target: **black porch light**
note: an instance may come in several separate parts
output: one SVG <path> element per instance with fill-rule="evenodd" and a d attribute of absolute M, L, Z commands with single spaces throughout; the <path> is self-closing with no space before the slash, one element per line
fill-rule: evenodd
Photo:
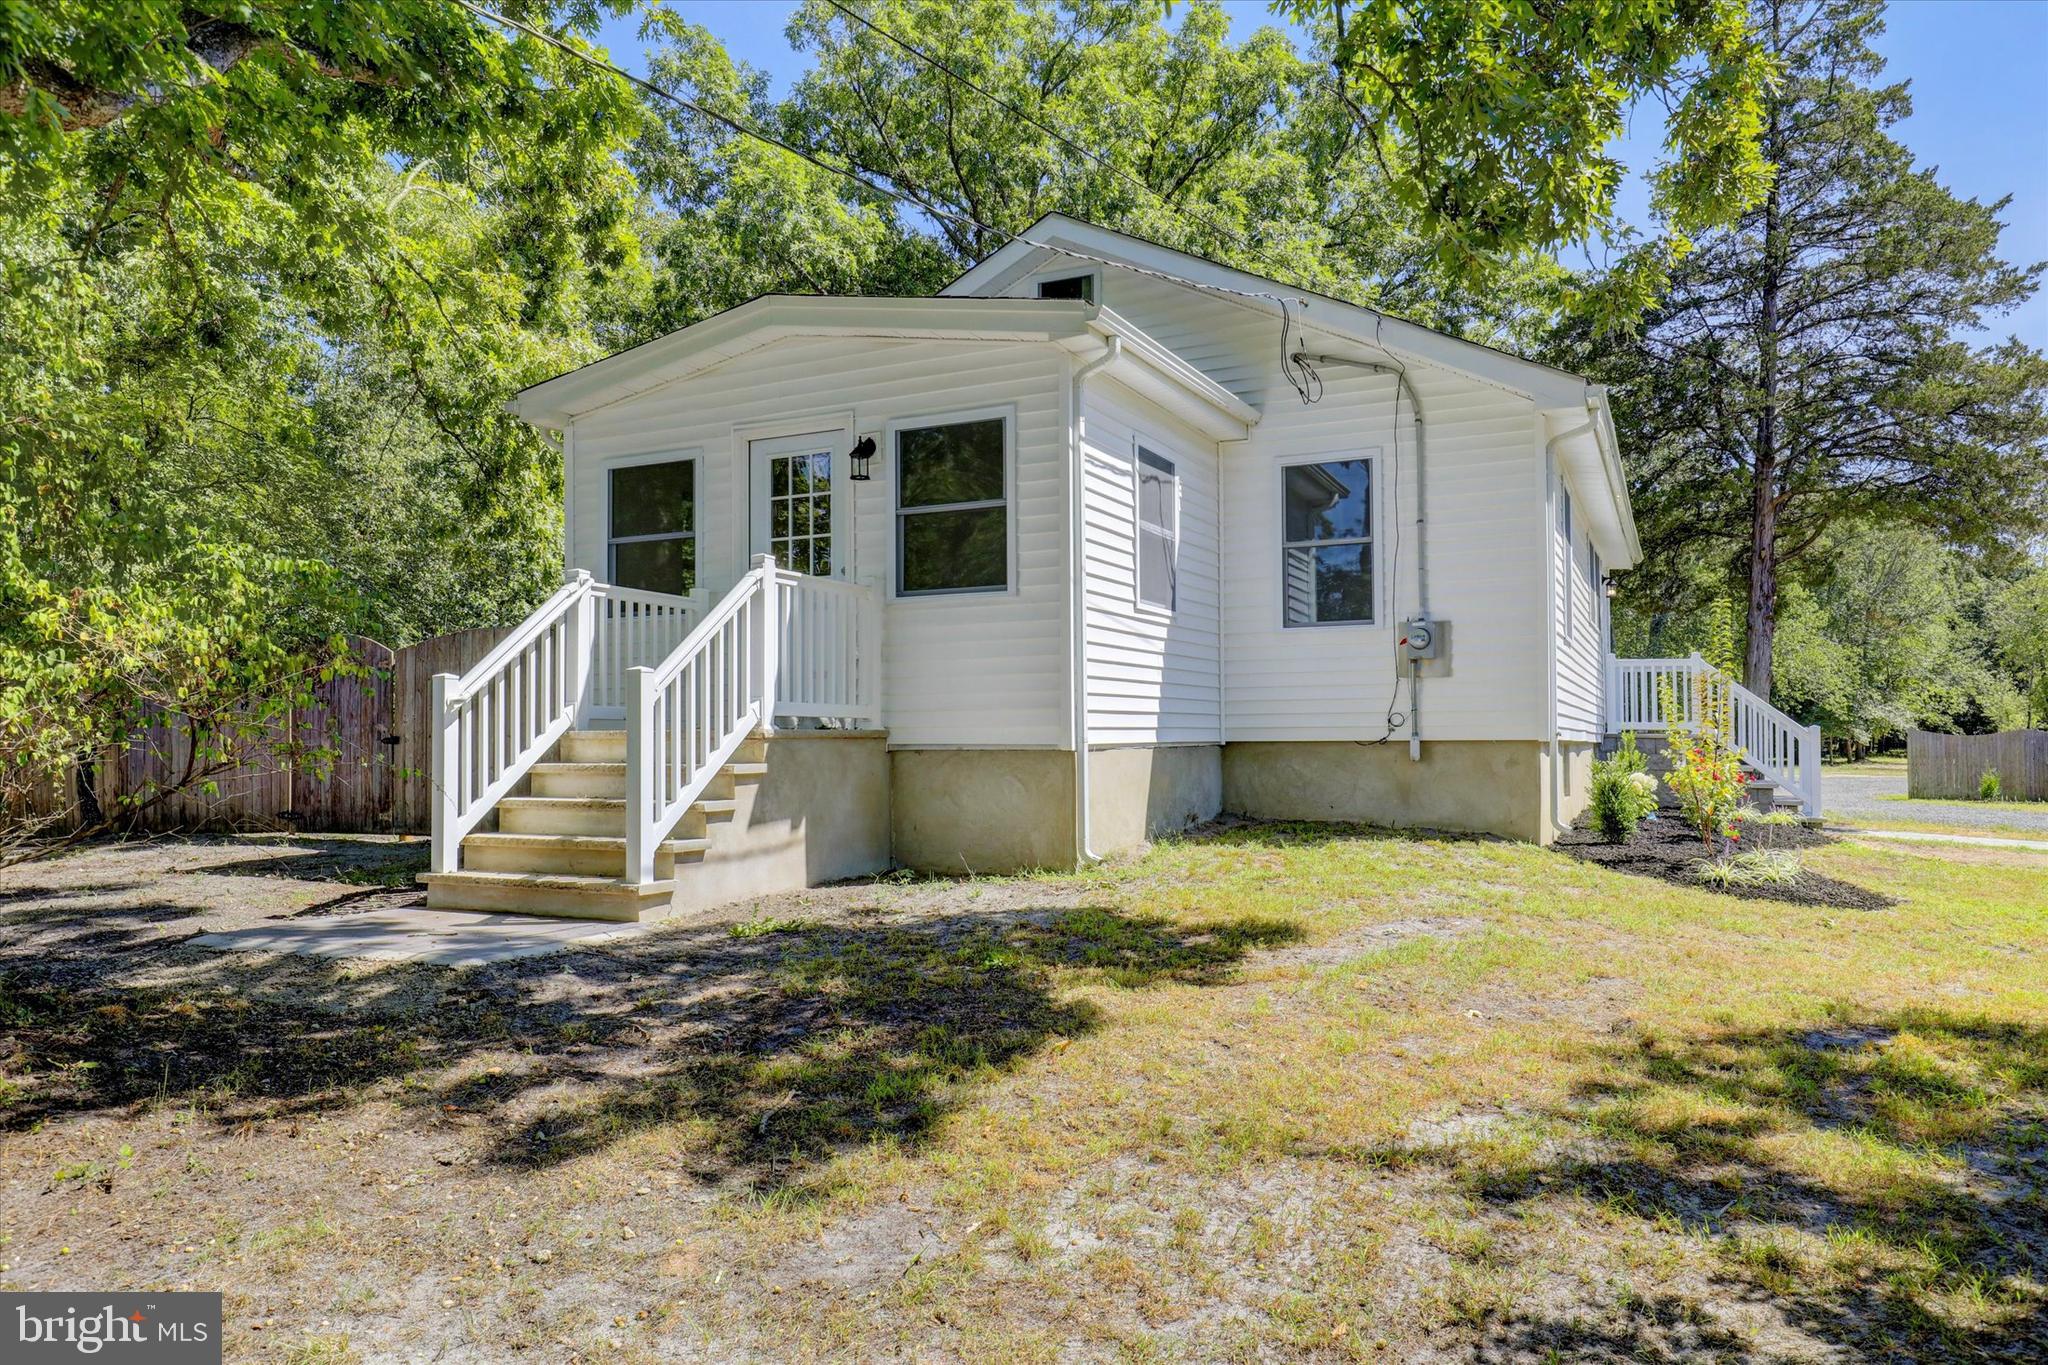
<path fill-rule="evenodd" d="M 852 466 L 851 480 L 856 481 L 870 481 L 870 463 L 876 451 L 876 442 L 872 436 L 863 436 L 849 453 Z"/>

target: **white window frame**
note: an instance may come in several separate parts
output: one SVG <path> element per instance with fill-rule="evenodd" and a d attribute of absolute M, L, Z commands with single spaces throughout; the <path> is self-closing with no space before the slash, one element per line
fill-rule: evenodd
<path fill-rule="evenodd" d="M 1604 603 L 1603 579 L 1604 575 L 1600 555 L 1588 537 L 1587 574 L 1589 586 L 1589 625 L 1593 633 L 1596 647 L 1600 646 L 1603 639 L 1602 618 Z"/>
<path fill-rule="evenodd" d="M 1132 440 L 1133 548 L 1133 600 L 1135 611 L 1163 618 L 1172 618 L 1178 611 L 1178 585 L 1182 516 L 1182 485 L 1178 471 L 1182 458 L 1166 444 L 1137 433 Z M 1170 488 L 1172 526 L 1153 530 L 1164 530 L 1170 542 L 1172 573 L 1170 588 L 1171 602 L 1165 605 L 1145 599 L 1142 594 L 1142 542 L 1147 524 L 1141 520 L 1144 454 L 1149 454 L 1165 464 Z"/>
<path fill-rule="evenodd" d="M 704 565 L 702 561 L 702 534 L 704 495 L 702 481 L 705 463 L 702 446 L 616 457 L 603 461 L 600 467 L 604 492 L 603 509 L 604 582 L 616 583 L 615 546 L 622 543 L 642 543 L 668 539 L 689 539 L 693 544 L 693 582 L 691 591 L 683 596 L 693 600 L 702 596 Z M 693 464 L 691 530 L 684 533 L 665 533 L 615 538 L 612 533 L 613 471 L 626 468 L 680 462 Z"/>
<path fill-rule="evenodd" d="M 1562 539 L 1566 561 L 1566 568 L 1563 578 L 1562 642 L 1568 644 L 1574 643 L 1576 630 L 1576 585 L 1578 564 L 1572 526 L 1572 503 L 1569 489 L 1560 471 L 1557 480 L 1558 498 L 1557 533 Z"/>
<path fill-rule="evenodd" d="M 1088 300 L 1056 300 L 1066 302 L 1085 302 L 1100 308 L 1103 298 L 1103 275 L 1099 266 L 1081 270 L 1064 270 L 1037 274 L 1030 277 L 1033 298 L 1045 298 L 1040 289 L 1046 283 L 1084 278 L 1090 280 Z"/>
<path fill-rule="evenodd" d="M 889 594 L 892 600 L 909 603 L 945 601 L 949 599 L 1015 596 L 1018 592 L 1017 408 L 1013 403 L 976 409 L 912 415 L 890 420 L 885 426 L 886 475 L 889 507 Z M 901 471 L 899 466 L 898 437 L 904 431 L 1000 419 L 1003 424 L 1004 496 L 1000 503 L 989 500 L 967 503 L 924 506 L 906 509 L 901 505 Z M 946 510 L 965 510 L 1001 505 L 1005 512 L 1005 582 L 1002 586 L 905 590 L 902 585 L 902 517 Z"/>
<path fill-rule="evenodd" d="M 1384 630 L 1388 587 L 1383 581 L 1382 560 L 1378 552 L 1383 542 L 1386 512 L 1382 496 L 1382 449 L 1366 448 L 1286 458 L 1275 463 L 1277 558 L 1275 608 L 1282 629 L 1314 629 L 1337 628 Z M 1369 465 L 1370 535 L 1364 540 L 1369 549 L 1372 582 L 1371 617 L 1365 620 L 1289 622 L 1287 614 L 1285 567 L 1287 549 L 1296 542 L 1288 541 L 1286 522 L 1286 471 L 1294 467 L 1363 460 Z M 1348 544 L 1357 542 L 1350 538 L 1331 542 L 1299 542 L 1303 544 Z"/>

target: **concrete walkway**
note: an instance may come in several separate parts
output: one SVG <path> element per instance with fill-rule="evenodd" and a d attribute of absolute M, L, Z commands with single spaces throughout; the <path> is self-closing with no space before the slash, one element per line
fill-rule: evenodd
<path fill-rule="evenodd" d="M 226 951 L 248 951 L 463 967 L 535 956 L 641 934 L 651 925 L 409 907 L 357 915 L 316 916 L 203 935 L 189 941 L 194 946 Z"/>
<path fill-rule="evenodd" d="M 1873 829 L 1850 826 L 1829 826 L 1827 832 L 1859 837 L 1907 841 L 1920 841 L 1988 847 L 2048 851 L 2048 840 L 1974 835 L 1965 835 L 1920 831 Z"/>

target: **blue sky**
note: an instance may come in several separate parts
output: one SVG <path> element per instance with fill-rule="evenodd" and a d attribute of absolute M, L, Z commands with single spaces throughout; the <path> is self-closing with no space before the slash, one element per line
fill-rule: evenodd
<path fill-rule="evenodd" d="M 2048 0 L 1893 0 L 1878 48 L 1888 61 L 1890 77 L 1910 79 L 1915 111 L 1895 132 L 1923 165 L 1939 166 L 1942 181 L 1954 191 L 1988 201 L 2010 194 L 2002 251 L 2009 260 L 2027 263 L 2048 260 Z M 734 57 L 767 71 L 778 89 L 785 89 L 808 65 L 782 36 L 792 0 L 669 0 L 673 8 L 716 34 Z M 2048 347 L 2048 291 L 1991 328 L 1998 336 L 2013 331 L 2035 347 Z M 607 23 L 602 39 L 620 63 L 638 72 L 646 70 L 635 18 Z M 1656 152 L 1660 131 L 1653 116 L 1633 126 L 1617 152 L 1631 166 L 1645 165 Z M 1262 0 L 1225 0 L 1237 37 L 1276 20 Z M 1645 199 L 1636 185 L 1623 196 L 1624 215 L 1640 213 Z"/>

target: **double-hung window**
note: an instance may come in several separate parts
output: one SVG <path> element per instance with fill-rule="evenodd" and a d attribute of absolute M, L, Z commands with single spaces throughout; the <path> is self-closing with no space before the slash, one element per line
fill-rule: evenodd
<path fill-rule="evenodd" d="M 678 595 L 694 593 L 696 572 L 695 459 L 681 458 L 612 466 L 607 473 L 607 580 L 616 585 Z"/>
<path fill-rule="evenodd" d="M 1002 417 L 987 417 L 901 428 L 895 432 L 897 593 L 901 596 L 1006 590 L 1009 586 L 1008 420 Z"/>
<path fill-rule="evenodd" d="M 1283 466 L 1283 525 L 1282 570 L 1284 624 L 1289 627 L 1339 623 L 1372 623 L 1375 619 L 1374 557 L 1372 503 L 1372 462 L 1358 458 Z"/>
<path fill-rule="evenodd" d="M 1177 540 L 1178 486 L 1174 462 L 1140 445 L 1136 461 L 1136 557 L 1137 599 L 1139 604 L 1170 612 L 1177 607 Z"/>

